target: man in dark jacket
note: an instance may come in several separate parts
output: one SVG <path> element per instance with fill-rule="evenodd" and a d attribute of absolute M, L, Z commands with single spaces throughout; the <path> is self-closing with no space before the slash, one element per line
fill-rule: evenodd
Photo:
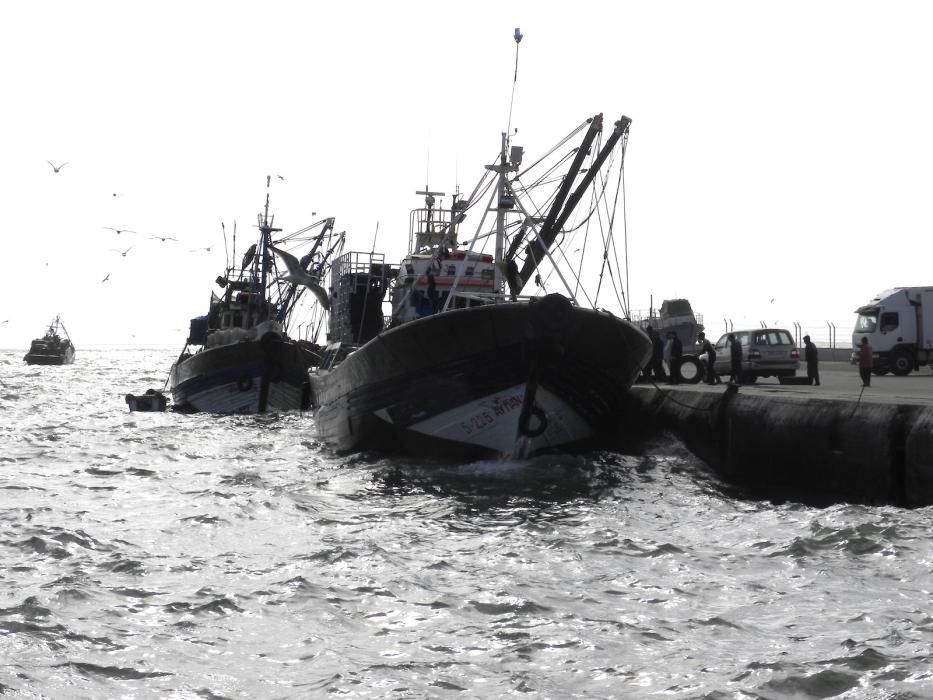
<path fill-rule="evenodd" d="M 819 386 L 820 382 L 818 368 L 818 351 L 814 343 L 812 343 L 809 335 L 805 335 L 803 338 L 805 345 L 805 358 L 807 369 L 807 375 L 809 384 Z"/>
<path fill-rule="evenodd" d="M 670 377 L 669 383 L 674 384 L 679 384 L 680 380 L 680 365 L 682 358 L 682 351 L 683 353 L 682 343 L 676 333 L 670 331 L 670 335 L 672 341 L 671 350 Z"/>
<path fill-rule="evenodd" d="M 741 342 L 733 333 L 729 333 L 728 338 L 728 343 L 730 350 L 730 383 L 735 384 L 741 383 L 742 349 Z"/>
<path fill-rule="evenodd" d="M 715 367 L 716 353 L 714 348 L 710 342 L 706 337 L 704 332 L 700 332 L 697 337 L 701 344 L 701 352 L 705 354 L 707 359 L 706 366 L 706 382 L 709 384 L 720 384 L 722 381 L 716 371 Z"/>
<path fill-rule="evenodd" d="M 660 380 L 666 379 L 663 367 L 663 356 L 664 344 L 659 332 L 649 326 L 648 330 L 652 345 L 651 369 L 655 379 Z"/>
<path fill-rule="evenodd" d="M 859 372 L 863 383 L 863 387 L 869 387 L 874 363 L 873 358 L 873 349 L 869 342 L 867 337 L 863 337 L 860 345 L 858 349 L 858 360 Z"/>

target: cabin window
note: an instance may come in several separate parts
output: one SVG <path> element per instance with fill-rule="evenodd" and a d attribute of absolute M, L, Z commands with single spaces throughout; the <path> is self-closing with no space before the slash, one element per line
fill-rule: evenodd
<path fill-rule="evenodd" d="M 481 270 L 481 279 L 485 280 L 490 281 L 494 279 L 494 270 L 489 268 Z"/>
<path fill-rule="evenodd" d="M 897 329 L 899 325 L 899 312 L 884 312 L 881 314 L 880 329 L 882 333 L 884 333 L 893 331 Z"/>
<path fill-rule="evenodd" d="M 446 270 L 447 270 L 446 274 L 449 276 L 456 276 L 456 266 L 452 264 L 448 264 Z"/>
<path fill-rule="evenodd" d="M 468 266 L 465 271 L 465 276 L 472 277 L 474 273 L 474 267 L 472 266 Z"/>
<path fill-rule="evenodd" d="M 243 323 L 242 315 L 239 311 L 235 311 L 233 315 L 233 327 L 242 327 L 242 321 Z"/>

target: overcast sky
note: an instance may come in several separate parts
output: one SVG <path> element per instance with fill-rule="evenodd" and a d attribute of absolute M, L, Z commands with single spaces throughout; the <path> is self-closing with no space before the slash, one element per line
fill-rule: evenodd
<path fill-rule="evenodd" d="M 205 313 L 212 285 L 225 263 L 221 221 L 246 236 L 264 200 L 266 174 L 276 175 L 271 200 L 277 224 L 289 232 L 331 215 L 356 249 L 381 248 L 393 262 L 406 251 L 409 210 L 421 204 L 416 189 L 469 190 L 496 151 L 507 122 L 514 66 L 513 29 L 523 30 L 512 124 L 528 155 L 540 153 L 589 115 L 633 118 L 626 167 L 631 302 L 635 309 L 673 297 L 688 297 L 715 336 L 728 318 L 738 326 L 798 322 L 817 337 L 834 321 L 842 344 L 849 342 L 855 308 L 886 287 L 931 284 L 933 123 L 929 72 L 933 64 L 933 10 L 921 2 L 720 2 L 423 2 L 27 2 L 2 4 L 0 166 L 6 264 L 0 277 L 0 348 L 25 348 L 59 312 L 78 347 L 109 343 L 183 345 L 189 318 Z M 105 227 L 134 229 L 138 235 L 118 235 Z M 69 163 L 55 174 L 46 161 Z"/>

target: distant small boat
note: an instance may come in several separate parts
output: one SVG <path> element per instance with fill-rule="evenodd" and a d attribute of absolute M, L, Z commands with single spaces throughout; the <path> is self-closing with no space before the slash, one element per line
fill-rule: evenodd
<path fill-rule="evenodd" d="M 161 412 L 166 411 L 168 400 L 166 396 L 163 392 L 153 389 L 149 389 L 143 394 L 136 395 L 132 394 L 125 394 L 125 400 L 131 412 Z"/>
<path fill-rule="evenodd" d="M 75 349 L 59 315 L 57 315 L 42 338 L 33 339 L 30 349 L 24 357 L 24 361 L 28 364 L 49 365 L 61 365 L 74 363 Z"/>

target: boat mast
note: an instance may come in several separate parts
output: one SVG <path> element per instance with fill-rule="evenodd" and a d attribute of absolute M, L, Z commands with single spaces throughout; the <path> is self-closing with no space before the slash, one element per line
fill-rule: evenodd
<path fill-rule="evenodd" d="M 271 220 L 269 217 L 269 191 L 271 183 L 271 176 L 267 175 L 267 190 L 264 211 L 259 222 L 259 227 L 261 234 L 260 282 L 263 295 L 266 293 L 268 273 L 267 264 L 269 254 L 268 249 L 272 244 L 271 235 L 274 232 L 279 232 L 283 229 L 273 228 L 274 215 Z"/>
<path fill-rule="evenodd" d="M 497 294 L 502 292 L 503 286 L 502 273 L 500 264 L 503 258 L 505 233 L 505 202 L 511 204 L 511 200 L 507 200 L 508 188 L 505 174 L 508 166 L 506 152 L 508 141 L 508 133 L 502 133 L 500 160 L 498 172 L 498 193 L 496 215 L 495 264 L 495 275 L 494 288 Z"/>
<path fill-rule="evenodd" d="M 508 134 L 504 132 L 501 135 L 501 150 L 498 163 L 494 165 L 486 165 L 486 169 L 496 173 L 498 180 L 497 186 L 496 221 L 495 256 L 494 275 L 494 289 L 497 294 L 502 292 L 503 286 L 502 262 L 504 257 L 505 223 L 506 213 L 514 207 L 514 198 L 508 182 L 507 173 L 517 171 L 521 161 L 522 151 L 521 147 L 513 147 L 511 163 L 508 154 Z"/>

